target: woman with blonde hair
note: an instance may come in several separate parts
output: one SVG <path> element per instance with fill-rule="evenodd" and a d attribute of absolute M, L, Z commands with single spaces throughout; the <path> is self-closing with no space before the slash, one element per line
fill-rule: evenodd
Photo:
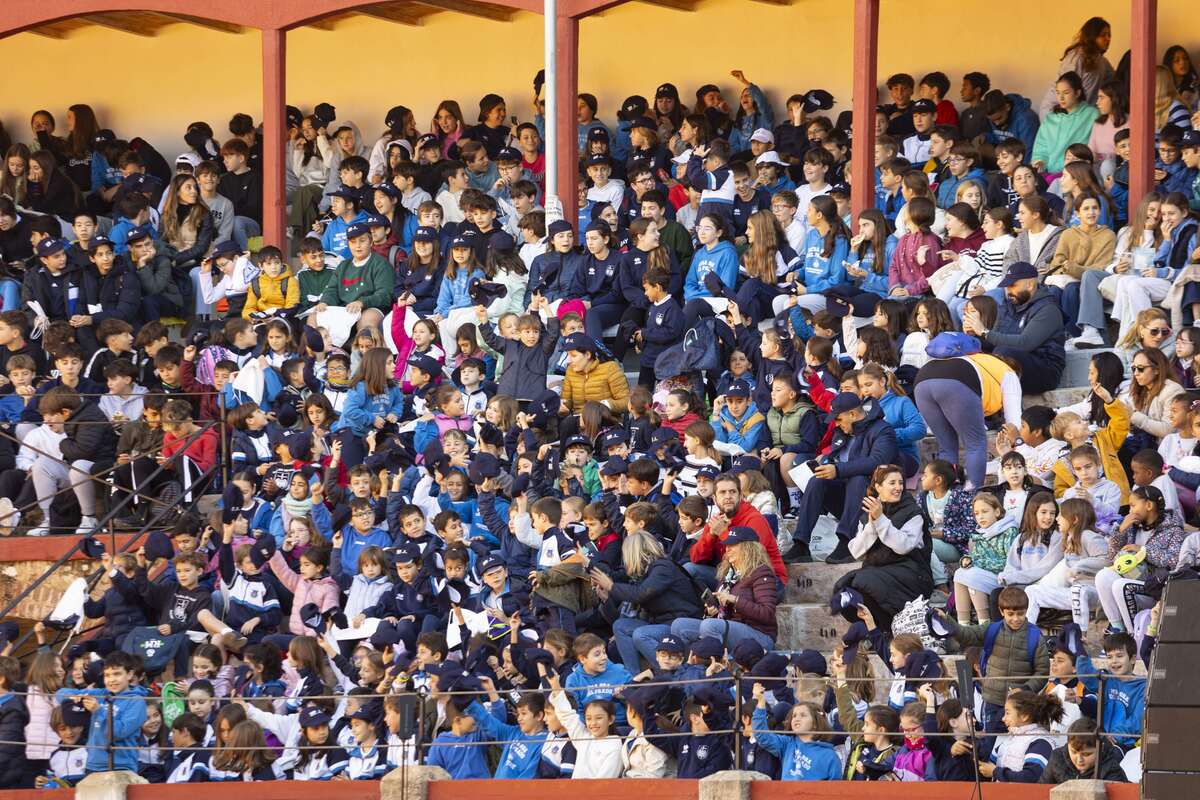
<path fill-rule="evenodd" d="M 1189 110 L 1180 95 L 1174 77 L 1168 68 L 1160 65 L 1155 69 L 1155 129 L 1159 134 L 1167 125 L 1172 125 L 1183 131 L 1192 130 L 1192 125 Z"/>
<path fill-rule="evenodd" d="M 776 611 L 779 600 L 779 581 L 757 533 L 750 527 L 736 526 L 728 529 L 721 542 L 725 549 L 723 558 L 717 569 L 718 587 L 705 611 L 706 618 L 678 618 L 671 624 L 671 632 L 689 644 L 702 637 L 709 637 L 722 641 L 729 650 L 742 640 L 751 639 L 768 651 L 774 649 L 777 632 Z"/>
<path fill-rule="evenodd" d="M 627 534 L 620 550 L 626 578 L 618 582 L 598 568 L 591 571 L 593 584 L 599 594 L 619 603 L 631 603 L 639 612 L 638 617 L 621 617 L 612 624 L 617 648 L 625 667 L 634 675 L 641 671 L 640 658 L 653 666 L 658 641 L 670 632 L 672 620 L 681 617 L 698 617 L 704 612 L 690 579 L 680 566 L 666 555 L 661 544 L 652 534 L 643 530 Z M 638 503 L 628 509 L 636 518 L 643 511 L 648 511 L 652 517 L 658 515 L 659 511 L 648 503 Z M 636 506 L 650 506 L 646 509 L 634 510 Z"/>

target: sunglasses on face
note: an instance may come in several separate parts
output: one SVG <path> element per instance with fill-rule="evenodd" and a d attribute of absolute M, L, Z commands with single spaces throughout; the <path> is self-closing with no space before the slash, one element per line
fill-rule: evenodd
<path fill-rule="evenodd" d="M 1131 370 L 1135 373 L 1140 374 L 1145 371 L 1149 370 L 1154 369 L 1153 365 L 1133 365 Z"/>
<path fill-rule="evenodd" d="M 1148 328 L 1147 331 L 1150 335 L 1164 337 L 1171 333 L 1171 328 Z"/>

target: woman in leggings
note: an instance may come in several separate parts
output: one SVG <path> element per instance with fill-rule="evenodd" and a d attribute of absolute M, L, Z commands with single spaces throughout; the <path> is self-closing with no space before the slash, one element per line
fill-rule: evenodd
<path fill-rule="evenodd" d="M 965 470 L 970 484 L 976 488 L 983 485 L 988 454 L 985 418 L 1002 410 L 1006 425 L 1020 426 L 1022 394 L 1018 375 L 1008 363 L 998 357 L 982 353 L 978 339 L 959 332 L 942 332 L 935 337 L 925 349 L 931 360 L 919 370 L 914 380 L 914 395 L 918 410 L 937 440 L 939 459 L 958 464 L 960 440 L 965 448 Z"/>

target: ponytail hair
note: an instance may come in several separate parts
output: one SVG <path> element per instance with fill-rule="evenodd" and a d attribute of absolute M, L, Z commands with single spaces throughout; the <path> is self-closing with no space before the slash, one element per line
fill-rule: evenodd
<path fill-rule="evenodd" d="M 1029 719 L 1032 723 L 1045 727 L 1058 722 L 1063 718 L 1063 709 L 1062 702 L 1057 696 L 1050 694 L 1042 694 L 1022 689 L 1008 696 L 1006 702 L 1012 705 L 1018 716 Z"/>

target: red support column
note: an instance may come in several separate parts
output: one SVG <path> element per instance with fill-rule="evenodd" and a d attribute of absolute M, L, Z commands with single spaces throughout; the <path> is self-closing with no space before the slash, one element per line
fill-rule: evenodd
<path fill-rule="evenodd" d="M 1131 219 L 1142 198 L 1154 188 L 1155 138 L 1155 79 L 1157 43 L 1157 0 L 1131 0 L 1131 32 L 1130 131 L 1131 159 L 1129 163 L 1129 213 Z"/>
<path fill-rule="evenodd" d="M 579 155 L 577 145 L 577 122 L 579 19 L 560 14 L 557 20 L 557 119 L 552 123 L 557 126 L 558 144 L 558 191 L 565 219 L 574 226 L 578 216 L 577 196 Z"/>
<path fill-rule="evenodd" d="M 877 75 L 879 0 L 855 0 L 853 46 L 854 51 L 852 113 L 853 121 L 851 192 L 852 209 L 855 217 L 862 211 L 874 205 L 874 186 L 875 110 L 877 103 Z"/>
<path fill-rule="evenodd" d="M 263 234 L 265 244 L 277 246 L 287 255 L 286 220 L 285 140 L 287 135 L 285 114 L 286 64 L 286 31 L 278 29 L 263 29 L 261 33 L 263 68 L 263 107 L 262 111 L 263 129 Z"/>

